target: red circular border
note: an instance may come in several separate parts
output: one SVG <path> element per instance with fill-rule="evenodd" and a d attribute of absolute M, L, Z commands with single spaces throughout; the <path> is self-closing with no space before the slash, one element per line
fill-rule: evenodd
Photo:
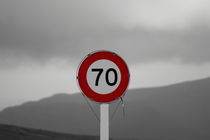
<path fill-rule="evenodd" d="M 124 60 L 115 53 L 107 51 L 99 51 L 88 55 L 85 59 L 81 64 L 79 68 L 77 76 L 78 82 L 79 85 L 83 93 L 89 98 L 97 102 L 105 103 L 114 101 L 115 100 L 123 95 L 126 90 L 128 86 L 130 74 L 129 76 L 129 70 Z M 120 83 L 117 88 L 113 92 L 106 94 L 100 94 L 92 90 L 88 84 L 87 80 L 87 76 L 86 76 L 89 66 L 96 61 L 103 59 L 109 60 L 116 64 L 118 67 L 121 73 L 121 79 Z"/>

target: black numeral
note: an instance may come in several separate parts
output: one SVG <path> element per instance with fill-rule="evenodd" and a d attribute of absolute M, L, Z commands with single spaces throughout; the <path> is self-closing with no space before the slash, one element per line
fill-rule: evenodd
<path fill-rule="evenodd" d="M 106 83 L 110 86 L 114 86 L 117 82 L 118 78 L 117 71 L 113 68 L 109 68 L 106 72 L 105 77 Z M 93 67 L 92 72 L 98 72 L 98 74 L 96 78 L 95 85 L 96 86 L 98 86 L 99 82 L 99 79 L 102 73 L 103 73 L 103 69 L 101 68 L 94 68 Z M 114 73 L 114 77 L 115 77 L 113 82 L 110 82 L 109 77 L 109 73 L 112 72 Z"/>
<path fill-rule="evenodd" d="M 111 68 L 107 70 L 106 73 L 106 81 L 108 85 L 113 86 L 117 83 L 118 78 L 117 75 L 117 71 L 115 69 Z M 110 82 L 109 79 L 109 73 L 112 72 L 114 73 L 114 77 L 115 77 L 113 82 Z"/>
<path fill-rule="evenodd" d="M 103 71 L 103 69 L 101 68 L 95 69 L 97 68 L 93 69 L 92 68 L 92 72 L 98 72 L 98 74 L 96 78 L 95 85 L 98 86 L 99 80 L 100 77 Z"/>

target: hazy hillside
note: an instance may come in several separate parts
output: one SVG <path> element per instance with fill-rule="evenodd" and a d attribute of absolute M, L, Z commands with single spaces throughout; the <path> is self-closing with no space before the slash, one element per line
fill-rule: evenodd
<path fill-rule="evenodd" d="M 210 139 L 210 78 L 188 82 L 162 87 L 137 89 L 128 91 L 124 99 L 125 101 L 125 109 L 126 115 L 123 119 L 122 112 L 122 108 L 120 107 L 114 118 L 110 123 L 111 127 L 110 133 L 112 138 L 137 138 L 141 139 L 170 140 L 197 140 L 197 139 L 201 140 Z M 4 123 L 17 125 L 36 128 L 40 128 L 54 131 L 77 134 L 95 135 L 99 135 L 99 124 L 86 103 L 81 94 L 70 95 L 66 94 L 60 94 L 35 102 L 30 102 L 19 106 L 8 108 L 0 113 L 0 123 Z M 116 103 L 112 104 L 110 113 L 112 113 Z M 98 110 L 98 104 L 94 104 L 94 108 Z"/>
<path fill-rule="evenodd" d="M 35 129 L 32 129 L 20 127 L 8 125 L 0 125 L 0 139 L 3 140 L 98 140 L 99 138 L 100 137 L 90 136 L 84 136 L 74 135 L 58 133 L 47 131 Z"/>

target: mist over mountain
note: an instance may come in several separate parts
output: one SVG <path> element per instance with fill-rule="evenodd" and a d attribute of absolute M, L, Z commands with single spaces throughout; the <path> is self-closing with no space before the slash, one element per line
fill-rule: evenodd
<path fill-rule="evenodd" d="M 177 140 L 185 140 L 210 139 L 210 101 L 209 103 L 210 95 L 210 78 L 203 79 L 160 87 L 136 89 L 128 90 L 124 98 L 125 106 L 125 117 L 123 117 L 122 108 L 120 105 L 115 116 L 110 122 L 110 134 L 112 138 L 126 138 L 149 139 L 153 139 L 160 140 L 164 139 Z M 99 135 L 99 123 L 91 111 L 85 100 L 81 94 L 75 94 L 71 95 L 62 93 L 64 94 L 57 94 L 51 97 L 45 98 L 39 101 L 30 102 L 17 106 L 4 109 L 0 114 L 0 123 L 9 124 L 33 128 L 44 129 L 59 132 L 75 134 L 90 135 Z M 110 105 L 110 118 L 113 112 L 119 101 L 118 101 Z M 91 103 L 98 114 L 99 104 L 95 103 Z"/>

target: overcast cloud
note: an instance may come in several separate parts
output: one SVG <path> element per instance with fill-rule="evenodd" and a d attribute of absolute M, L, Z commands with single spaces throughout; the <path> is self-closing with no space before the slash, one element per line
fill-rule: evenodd
<path fill-rule="evenodd" d="M 0 0 L 0 101 L 0 110 L 8 106 L 19 104 L 27 101 L 40 99 L 59 92 L 70 93 L 79 92 L 76 81 L 76 75 L 77 67 L 83 57 L 92 51 L 103 49 L 111 50 L 116 52 L 125 59 L 128 64 L 131 75 L 131 80 L 129 88 L 137 88 L 166 85 L 178 82 L 202 78 L 210 76 L 210 4 L 209 0 Z"/>
<path fill-rule="evenodd" d="M 198 63 L 202 63 L 209 62 L 210 58 L 210 12 L 209 8 L 210 4 L 207 0 L 180 0 L 174 1 L 170 0 L 133 0 L 129 1 L 123 0 L 109 0 L 103 1 L 91 0 L 87 1 L 79 0 L 75 1 L 67 0 L 63 0 L 59 1 L 55 0 L 5 0 L 0 2 L 0 62 L 1 66 L 5 65 L 9 66 L 14 65 L 19 65 L 26 62 L 37 62 L 46 63 L 54 59 L 62 59 L 71 62 L 80 60 L 86 54 L 94 50 L 106 49 L 115 51 L 124 57 L 129 63 L 165 61 L 177 59 L 183 62 Z"/>

